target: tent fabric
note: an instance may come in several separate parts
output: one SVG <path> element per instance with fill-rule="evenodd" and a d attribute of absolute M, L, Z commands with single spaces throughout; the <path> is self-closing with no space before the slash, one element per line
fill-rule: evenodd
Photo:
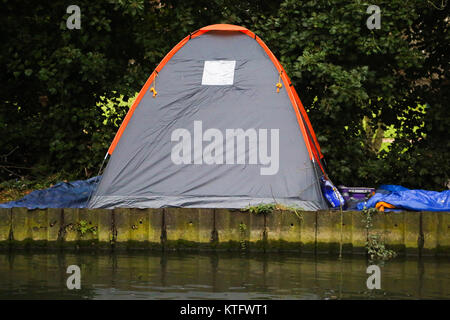
<path fill-rule="evenodd" d="M 216 24 L 201 28 L 187 36 L 174 47 L 163 59 L 148 79 L 135 100 L 114 138 L 108 150 L 110 156 L 114 150 L 124 131 L 134 113 L 134 111 L 139 104 L 151 85 L 155 80 L 161 70 L 172 57 L 190 40 L 212 30 L 217 31 L 238 31 L 243 33 L 254 39 L 263 49 L 276 68 L 284 85 L 294 107 L 296 107 L 296 116 L 305 139 L 308 131 L 308 140 L 307 147 L 311 157 L 314 155 L 323 174 L 326 175 L 320 159 L 323 158 L 317 138 L 304 108 L 296 91 L 283 67 L 263 41 L 255 34 L 244 27 L 226 24 Z M 318 151 L 313 153 L 311 146 L 311 142 L 314 146 L 314 149 Z M 305 122 L 307 126 L 305 129 Z"/>
<path fill-rule="evenodd" d="M 401 186 L 393 185 L 383 185 L 369 200 L 361 202 L 357 204 L 357 209 L 362 210 L 376 207 L 378 203 L 383 202 L 392 205 L 397 209 L 416 211 L 450 211 L 450 190 L 440 192 L 424 190 L 411 190 Z"/>
<path fill-rule="evenodd" d="M 318 147 L 312 147 L 315 137 L 306 114 L 300 111 L 304 107 L 297 104 L 286 74 L 280 74 L 281 66 L 274 63 L 272 58 L 256 36 L 252 37 L 248 29 L 230 30 L 210 26 L 210 30 L 201 30 L 187 37 L 168 54 L 147 81 L 127 115 L 109 150 L 111 156 L 100 183 L 89 204 L 89 208 L 133 207 L 137 208 L 160 207 L 191 207 L 240 208 L 250 205 L 277 202 L 310 210 L 326 209 L 327 205 L 321 193 L 319 179 L 324 173 L 320 163 Z M 206 61 L 235 61 L 233 83 L 226 85 L 201 85 Z M 276 92 L 276 85 L 280 78 L 284 81 L 280 93 Z M 149 89 L 153 85 L 156 76 L 156 98 Z M 228 132 L 236 134 L 228 145 Z M 175 154 L 180 154 L 184 157 L 181 161 Z M 184 136 L 174 135 L 177 132 L 183 132 Z"/>
<path fill-rule="evenodd" d="M 37 190 L 30 193 L 19 200 L 0 204 L 0 208 L 5 208 L 24 207 L 30 209 L 62 208 L 85 208 L 87 205 L 89 196 L 93 193 L 99 179 L 99 177 L 94 177 L 87 180 L 81 180 L 65 183 L 67 182 L 61 182 L 56 184 L 50 188 L 43 190 Z"/>

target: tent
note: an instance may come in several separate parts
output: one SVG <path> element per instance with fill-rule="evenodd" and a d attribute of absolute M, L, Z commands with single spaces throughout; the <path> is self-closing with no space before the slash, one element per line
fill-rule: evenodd
<path fill-rule="evenodd" d="M 135 100 L 119 129 L 108 151 L 109 161 L 98 187 L 91 198 L 88 207 L 94 208 L 132 207 L 137 208 L 180 207 L 238 208 L 265 203 L 278 203 L 310 210 L 328 208 L 322 195 L 319 180 L 326 175 L 321 161 L 323 156 L 307 114 L 288 76 L 279 62 L 262 40 L 254 33 L 243 27 L 233 25 L 217 24 L 202 28 L 187 36 L 168 53 L 150 76 Z"/>

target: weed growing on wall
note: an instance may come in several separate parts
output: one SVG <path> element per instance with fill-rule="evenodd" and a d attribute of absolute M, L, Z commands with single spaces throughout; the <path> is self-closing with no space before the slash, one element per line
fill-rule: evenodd
<path fill-rule="evenodd" d="M 263 204 L 264 203 L 253 206 L 249 206 L 242 209 L 242 211 L 244 211 L 257 215 L 267 215 L 273 213 L 275 210 L 286 211 L 294 213 L 300 220 L 303 220 L 303 216 L 302 212 L 305 209 L 298 207 L 282 205 L 284 204 L 275 203 Z"/>
<path fill-rule="evenodd" d="M 366 248 L 368 256 L 371 261 L 379 260 L 386 261 L 391 259 L 397 256 L 397 254 L 394 250 L 387 249 L 381 236 L 379 233 L 374 233 L 372 227 L 373 229 L 373 218 L 378 212 L 375 208 L 371 208 L 363 210 L 363 217 L 367 234 Z"/>
<path fill-rule="evenodd" d="M 75 226 L 75 230 L 79 233 L 81 237 L 89 233 L 91 233 L 94 235 L 98 234 L 97 233 L 97 226 L 95 226 L 91 223 L 85 220 L 80 220 Z"/>

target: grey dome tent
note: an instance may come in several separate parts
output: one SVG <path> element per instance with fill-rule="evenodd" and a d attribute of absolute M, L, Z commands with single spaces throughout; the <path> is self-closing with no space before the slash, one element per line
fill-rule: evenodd
<path fill-rule="evenodd" d="M 321 160 L 323 156 L 305 110 L 283 67 L 259 37 L 247 29 L 239 26 L 219 24 L 202 28 L 189 35 L 172 49 L 153 72 L 138 95 L 117 133 L 108 151 L 110 158 L 99 184 L 87 206 L 91 208 L 112 208 L 121 207 L 144 208 L 177 207 L 241 208 L 250 205 L 275 202 L 310 210 L 328 208 L 320 188 L 319 178 L 326 176 Z"/>

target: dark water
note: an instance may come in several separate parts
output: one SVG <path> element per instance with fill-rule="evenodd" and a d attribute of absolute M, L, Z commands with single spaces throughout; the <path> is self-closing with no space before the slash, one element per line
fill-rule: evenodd
<path fill-rule="evenodd" d="M 397 258 L 380 266 L 381 270 L 381 290 L 368 290 L 366 286 L 368 262 L 363 257 L 345 258 L 341 261 L 336 258 L 321 256 L 317 257 L 292 254 L 243 255 L 239 254 L 155 253 L 150 254 L 138 253 L 110 254 L 76 253 L 77 254 L 43 253 L 32 254 L 15 252 L 17 253 L 0 253 L 0 299 L 216 299 L 431 299 L 450 299 L 450 259 L 405 259 Z M 81 269 L 81 290 L 67 290 L 66 282 L 68 275 L 65 271 L 69 265 L 78 265 Z"/>

